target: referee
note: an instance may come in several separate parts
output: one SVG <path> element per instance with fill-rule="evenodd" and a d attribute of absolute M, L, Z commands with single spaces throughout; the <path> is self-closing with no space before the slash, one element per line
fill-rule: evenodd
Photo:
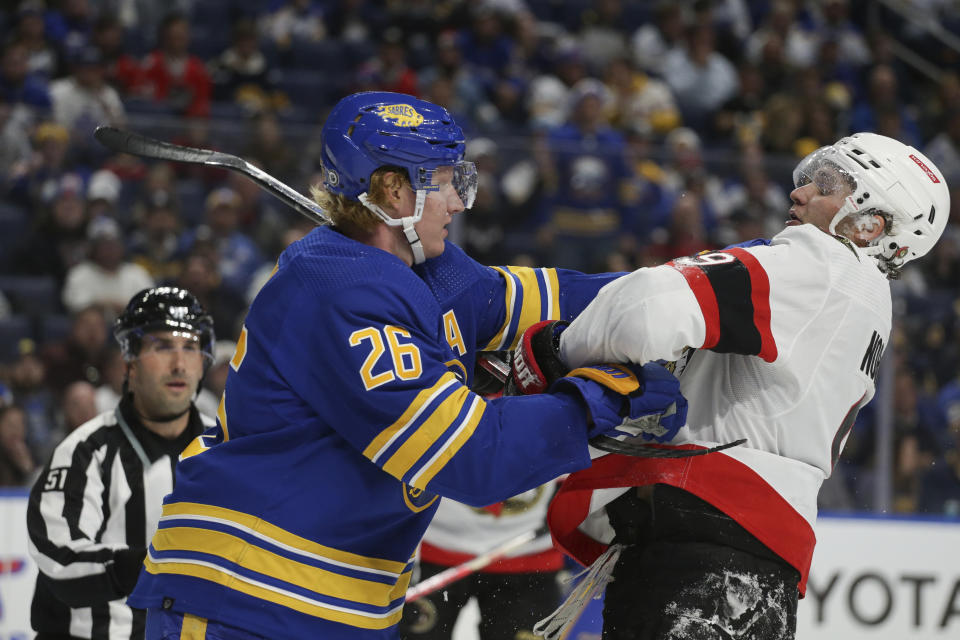
<path fill-rule="evenodd" d="M 31 621 L 38 640 L 103 639 L 128 639 L 144 637 L 145 612 L 129 608 L 124 602 L 136 583 L 148 545 L 157 526 L 163 497 L 173 489 L 175 464 L 181 451 L 214 421 L 199 414 L 193 402 L 203 375 L 212 360 L 214 337 L 212 320 L 194 296 L 186 290 L 160 286 L 135 294 L 115 324 L 114 333 L 127 364 L 123 396 L 116 409 L 101 414 L 71 432 L 56 448 L 31 491 L 27 517 L 31 552 L 40 570 L 31 607 Z"/>

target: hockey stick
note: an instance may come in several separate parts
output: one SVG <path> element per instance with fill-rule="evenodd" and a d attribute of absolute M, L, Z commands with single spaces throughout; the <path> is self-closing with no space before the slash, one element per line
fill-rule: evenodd
<path fill-rule="evenodd" d="M 535 530 L 530 530 L 511 538 L 486 552 L 470 560 L 440 572 L 408 589 L 404 601 L 408 603 L 419 599 L 465 577 L 470 574 L 480 570 L 548 532 L 548 528 L 545 525 Z"/>
<path fill-rule="evenodd" d="M 320 225 L 329 224 L 330 220 L 321 208 L 314 202 L 274 177 L 235 155 L 208 150 L 183 146 L 157 140 L 135 133 L 106 126 L 96 128 L 94 136 L 101 144 L 113 151 L 154 159 L 222 167 L 245 175 L 253 180 L 267 191 L 303 215 Z"/>
<path fill-rule="evenodd" d="M 681 458 L 699 456 L 717 452 L 746 443 L 747 439 L 740 439 L 713 447 L 704 449 L 675 449 L 663 448 L 649 444 L 636 443 L 631 441 L 621 441 L 606 435 L 598 435 L 589 441 L 590 446 L 607 452 L 636 457 L 659 458 Z"/>

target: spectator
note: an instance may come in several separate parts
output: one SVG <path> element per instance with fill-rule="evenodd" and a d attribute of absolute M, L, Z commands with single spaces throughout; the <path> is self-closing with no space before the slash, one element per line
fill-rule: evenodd
<path fill-rule="evenodd" d="M 69 58 L 74 54 L 90 44 L 94 19 L 89 0 L 61 0 L 48 10 L 46 17 L 46 27 L 48 36 L 57 46 L 65 58 Z"/>
<path fill-rule="evenodd" d="M 457 35 L 450 30 L 437 35 L 433 63 L 418 72 L 418 82 L 422 88 L 429 88 L 440 78 L 446 78 L 450 84 L 450 99 L 443 105 L 455 115 L 461 113 L 471 122 L 487 124 L 495 117 L 485 93 L 485 87 L 493 80 L 492 75 L 477 67 L 464 59 L 462 51 L 457 42 Z"/>
<path fill-rule="evenodd" d="M 14 404 L 0 406 L 0 487 L 21 486 L 27 484 L 36 465 L 26 441 L 27 427 L 27 413 L 19 406 Z"/>
<path fill-rule="evenodd" d="M 63 305 L 69 313 L 76 313 L 90 306 L 97 306 L 104 310 L 108 318 L 115 317 L 135 293 L 153 285 L 153 280 L 144 268 L 126 259 L 124 241 L 119 225 L 111 218 L 101 217 L 89 223 L 87 234 L 90 243 L 88 258 L 71 268 L 67 273 L 62 293 Z"/>
<path fill-rule="evenodd" d="M 571 115 L 569 123 L 548 133 L 550 150 L 558 172 L 552 191 L 543 203 L 544 211 L 540 239 L 549 256 L 547 262 L 567 268 L 583 271 L 599 270 L 606 256 L 628 237 L 633 228 L 632 211 L 622 197 L 632 177 L 626 162 L 624 137 L 605 122 L 603 105 L 608 96 L 606 88 L 598 79 L 584 79 L 571 90 Z"/>
<path fill-rule="evenodd" d="M 924 149 L 925 154 L 941 168 L 949 185 L 960 185 L 960 105 L 943 114 L 942 127 L 930 141 Z M 958 194 L 957 187 L 953 188 L 952 194 Z"/>
<path fill-rule="evenodd" d="M 322 40 L 326 37 L 326 29 L 324 19 L 322 5 L 314 0 L 289 0 L 285 2 L 274 4 L 277 8 L 260 18 L 260 29 L 264 36 L 280 51 L 287 51 L 298 42 L 314 42 Z"/>
<path fill-rule="evenodd" d="M 105 68 L 99 51 L 91 47 L 86 47 L 71 58 L 72 75 L 53 81 L 50 86 L 53 117 L 56 122 L 70 131 L 74 148 L 85 149 L 92 146 L 91 132 L 98 126 L 105 125 L 123 127 L 126 118 L 123 104 L 117 91 L 106 83 Z M 103 151 L 97 146 L 96 151 Z"/>
<path fill-rule="evenodd" d="M 60 62 L 57 50 L 48 40 L 45 33 L 45 26 L 43 4 L 41 0 L 26 0 L 18 6 L 15 33 L 12 39 L 23 45 L 27 52 L 28 58 L 27 66 L 28 72 L 46 78 L 56 77 Z"/>
<path fill-rule="evenodd" d="M 87 202 L 86 207 L 87 218 L 92 221 L 102 217 L 116 220 L 122 224 L 132 222 L 128 219 L 120 220 L 119 216 L 128 214 L 126 210 L 118 211 L 116 207 L 122 187 L 119 177 L 112 171 L 108 169 L 101 169 L 96 171 L 91 175 L 87 185 L 86 198 Z"/>
<path fill-rule="evenodd" d="M 701 198 L 704 217 L 703 223 L 707 233 L 713 233 L 717 224 L 716 213 L 713 207 L 713 202 L 719 200 L 722 189 L 722 184 L 718 177 L 709 172 L 704 160 L 703 144 L 698 134 L 690 127 L 680 127 L 672 131 L 666 136 L 664 144 L 666 156 L 666 161 L 663 167 L 663 186 L 675 196 L 691 190 L 696 190 Z M 650 220 L 652 226 L 667 226 L 663 220 Z"/>
<path fill-rule="evenodd" d="M 250 18 L 241 18 L 234 23 L 232 31 L 232 44 L 208 65 L 213 87 L 213 96 L 215 100 L 234 103 L 253 113 L 284 107 L 288 102 L 284 96 L 276 91 L 277 72 L 270 68 L 266 57 L 259 47 L 255 23 Z"/>
<path fill-rule="evenodd" d="M 406 49 L 402 39 L 402 33 L 397 27 L 390 27 L 382 34 L 376 55 L 364 62 L 356 72 L 356 82 L 359 91 L 389 91 L 416 96 L 420 95 L 417 72 L 408 65 Z"/>
<path fill-rule="evenodd" d="M 152 99 L 167 105 L 178 114 L 188 116 L 209 116 L 212 85 L 203 60 L 189 53 L 190 37 L 190 25 L 185 16 L 178 13 L 172 13 L 165 18 L 159 29 L 159 47 L 146 58 L 144 65 L 145 90 Z"/>
<path fill-rule="evenodd" d="M 684 47 L 666 53 L 663 64 L 663 77 L 673 91 L 685 122 L 696 128 L 703 126 L 711 113 L 715 111 L 735 94 L 739 87 L 736 69 L 728 59 L 714 49 L 715 34 L 711 26 L 703 25 L 688 29 Z"/>
<path fill-rule="evenodd" d="M 127 51 L 124 40 L 124 29 L 122 24 L 116 16 L 106 12 L 101 14 L 94 26 L 92 44 L 99 52 L 105 68 L 105 79 L 123 96 L 138 96 L 144 81 L 142 68 L 139 61 Z"/>
<path fill-rule="evenodd" d="M 26 171 L 33 155 L 33 149 L 30 138 L 30 132 L 33 126 L 33 112 L 25 105 L 7 103 L 4 98 L 0 95 L 0 194 L 6 194 L 12 185 L 13 177 Z"/>
<path fill-rule="evenodd" d="M 527 107 L 530 117 L 530 124 L 535 128 L 560 126 L 569 118 L 570 93 L 574 85 L 588 77 L 584 60 L 578 46 L 575 41 L 566 40 L 556 43 L 551 69 L 535 77 L 530 83 L 527 96 Z"/>
<path fill-rule="evenodd" d="M 823 0 L 813 5 L 815 9 L 812 13 L 814 30 L 820 37 L 822 42 L 837 42 L 838 58 L 848 62 L 858 68 L 862 68 L 871 62 L 871 53 L 867 42 L 860 28 L 849 19 L 849 0 Z"/>
<path fill-rule="evenodd" d="M 704 225 L 703 203 L 701 198 L 693 193 L 684 193 L 674 202 L 666 228 L 661 228 L 651 235 L 651 242 L 641 250 L 640 266 L 653 266 L 662 264 L 677 256 L 690 256 L 715 247 L 710 240 Z"/>
<path fill-rule="evenodd" d="M 507 231 L 516 221 L 511 215 L 511 207 L 506 203 L 499 181 L 499 150 L 495 142 L 488 138 L 475 138 L 466 144 L 465 157 L 476 164 L 478 173 L 478 192 L 469 216 L 455 218 L 451 226 L 461 224 L 461 237 L 453 239 L 461 244 L 473 258 L 484 264 L 507 264 L 511 256 L 507 253 L 506 241 Z"/>
<path fill-rule="evenodd" d="M 0 96 L 9 104 L 23 104 L 31 108 L 46 109 L 50 108 L 50 98 L 47 84 L 41 75 L 29 72 L 29 52 L 23 43 L 12 41 L 7 43 L 0 58 Z"/>
<path fill-rule="evenodd" d="M 296 158 L 289 143 L 284 137 L 280 124 L 275 114 L 271 112 L 261 112 L 253 120 L 253 125 L 250 129 L 251 135 L 244 150 L 242 155 L 271 175 L 285 182 L 290 182 L 295 178 Z"/>
<path fill-rule="evenodd" d="M 101 368 L 102 376 L 100 385 L 96 388 L 95 399 L 96 413 L 102 413 L 115 407 L 122 397 L 126 370 L 126 364 L 120 349 L 112 345 L 105 348 L 105 354 L 102 359 L 103 364 Z"/>
<path fill-rule="evenodd" d="M 622 56 L 627 49 L 622 0 L 597 0 L 589 5 L 580 16 L 578 38 L 584 58 L 591 69 L 600 70 L 606 68 L 614 58 Z"/>
<path fill-rule="evenodd" d="M 67 435 L 97 415 L 96 396 L 96 387 L 86 380 L 78 380 L 69 384 L 64 391 L 61 402 L 62 412 L 62 434 Z"/>
<path fill-rule="evenodd" d="M 101 309 L 95 306 L 91 306 L 74 313 L 68 335 L 60 341 L 44 345 L 41 355 L 46 372 L 46 383 L 55 394 L 60 395 L 71 382 L 82 380 L 98 385 L 102 380 L 102 358 L 107 340 L 106 320 Z"/>
<path fill-rule="evenodd" d="M 18 358 L 6 369 L 11 395 L 26 413 L 28 426 L 26 438 L 34 460 L 40 461 L 45 459 L 56 442 L 56 423 L 55 416 L 57 400 L 46 381 L 46 368 L 38 354 L 36 345 L 33 340 L 25 339 L 18 346 Z"/>
<path fill-rule="evenodd" d="M 761 232 L 755 237 L 771 237 L 782 226 L 781 213 L 789 209 L 789 198 L 780 186 L 769 178 L 766 167 L 768 160 L 758 147 L 750 147 L 741 152 L 738 175 L 723 185 L 722 190 L 710 195 L 713 199 L 712 206 L 719 219 L 719 223 L 728 234 L 730 230 L 729 220 L 735 212 L 741 212 L 741 223 L 750 220 L 761 221 Z M 720 244 L 731 244 L 738 241 L 725 237 L 719 237 Z"/>
<path fill-rule="evenodd" d="M 605 68 L 604 80 L 612 95 L 611 108 L 611 123 L 624 131 L 630 128 L 646 128 L 658 135 L 663 135 L 680 125 L 681 120 L 679 111 L 670 89 L 666 83 L 643 72 L 635 70 L 629 58 L 623 57 L 614 57 Z"/>
<path fill-rule="evenodd" d="M 185 239 L 185 250 L 191 253 L 196 245 L 202 244 L 214 253 L 218 271 L 222 279 L 220 283 L 228 293 L 241 299 L 248 287 L 253 274 L 264 261 L 261 251 L 250 237 L 239 230 L 241 200 L 237 192 L 226 187 L 213 190 L 208 196 L 205 205 L 205 222 Z"/>
<path fill-rule="evenodd" d="M 83 197 L 84 190 L 82 180 L 78 175 L 70 173 L 43 182 L 45 205 L 39 220 L 18 250 L 14 264 L 19 273 L 53 276 L 61 286 L 66 277 L 67 271 L 85 258 L 88 248 L 86 234 L 87 220 Z"/>
<path fill-rule="evenodd" d="M 748 147 L 761 143 L 764 125 L 763 113 L 764 105 L 768 96 L 763 75 L 757 67 L 749 63 L 741 63 L 738 69 L 739 92 L 720 106 L 709 120 L 706 133 L 714 142 L 735 147 Z"/>
<path fill-rule="evenodd" d="M 139 222 L 131 237 L 130 246 L 130 256 L 133 263 L 144 268 L 154 281 L 160 283 L 170 283 L 178 278 L 183 268 L 182 246 L 180 240 L 183 225 L 179 215 L 172 203 L 146 207 L 142 211 Z"/>
<path fill-rule="evenodd" d="M 183 263 L 183 268 L 176 284 L 193 292 L 212 318 L 217 335 L 223 338 L 234 340 L 239 338 L 246 309 L 245 301 L 224 286 L 218 267 L 217 254 L 209 245 L 198 245 L 193 252 L 186 257 Z"/>
<path fill-rule="evenodd" d="M 866 97 L 855 105 L 850 116 L 850 126 L 853 130 L 866 131 L 873 131 L 901 139 L 912 146 L 920 146 L 920 131 L 908 105 L 901 103 L 899 82 L 892 68 L 888 65 L 878 65 L 869 70 L 867 86 L 868 93 Z M 885 125 L 884 118 L 893 118 L 894 122 L 886 125 L 898 127 L 899 131 L 885 132 L 880 130 Z"/>
<path fill-rule="evenodd" d="M 464 59 L 473 65 L 498 75 L 503 73 L 511 61 L 515 44 L 506 31 L 504 23 L 505 16 L 492 2 L 476 2 L 469 5 L 469 26 L 459 32 L 459 45 Z"/>
<path fill-rule="evenodd" d="M 653 21 L 646 23 L 638 28 L 631 38 L 631 48 L 637 66 L 659 77 L 663 77 L 664 63 L 668 54 L 682 49 L 684 38 L 683 6 L 671 0 L 661 0 L 655 4 Z"/>
<path fill-rule="evenodd" d="M 812 65 L 816 60 L 818 46 L 816 34 L 801 24 L 797 18 L 797 3 L 793 0 L 774 0 L 770 5 L 770 9 L 760 27 L 750 34 L 745 44 L 745 58 L 754 65 L 759 63 L 768 42 L 775 39 L 780 42 L 785 60 L 791 68 L 802 68 Z"/>

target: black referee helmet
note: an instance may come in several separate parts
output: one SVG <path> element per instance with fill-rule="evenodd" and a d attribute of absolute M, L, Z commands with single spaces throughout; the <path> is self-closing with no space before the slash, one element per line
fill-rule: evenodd
<path fill-rule="evenodd" d="M 126 308 L 115 321 L 113 334 L 120 346 L 124 359 L 128 361 L 133 359 L 138 355 L 144 334 L 156 331 L 183 331 L 197 334 L 207 367 L 212 362 L 215 337 L 212 319 L 195 296 L 187 290 L 176 287 L 163 286 L 143 290 L 131 298 Z"/>

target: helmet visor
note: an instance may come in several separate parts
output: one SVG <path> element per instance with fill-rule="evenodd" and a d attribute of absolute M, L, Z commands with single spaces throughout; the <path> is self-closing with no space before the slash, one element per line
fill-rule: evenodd
<path fill-rule="evenodd" d="M 857 189 L 857 180 L 854 172 L 848 168 L 849 162 L 837 149 L 831 146 L 826 146 L 812 152 L 801 161 L 794 170 L 793 177 L 794 185 L 798 188 L 811 183 L 815 184 L 820 192 L 825 195 L 837 195 L 844 197 L 855 193 Z"/>
<path fill-rule="evenodd" d="M 453 165 L 445 165 L 429 170 L 421 170 L 422 178 L 420 188 L 429 191 L 438 191 L 446 184 L 452 184 L 465 209 L 470 209 L 475 201 L 478 184 L 478 174 L 474 162 L 460 161 Z"/>

